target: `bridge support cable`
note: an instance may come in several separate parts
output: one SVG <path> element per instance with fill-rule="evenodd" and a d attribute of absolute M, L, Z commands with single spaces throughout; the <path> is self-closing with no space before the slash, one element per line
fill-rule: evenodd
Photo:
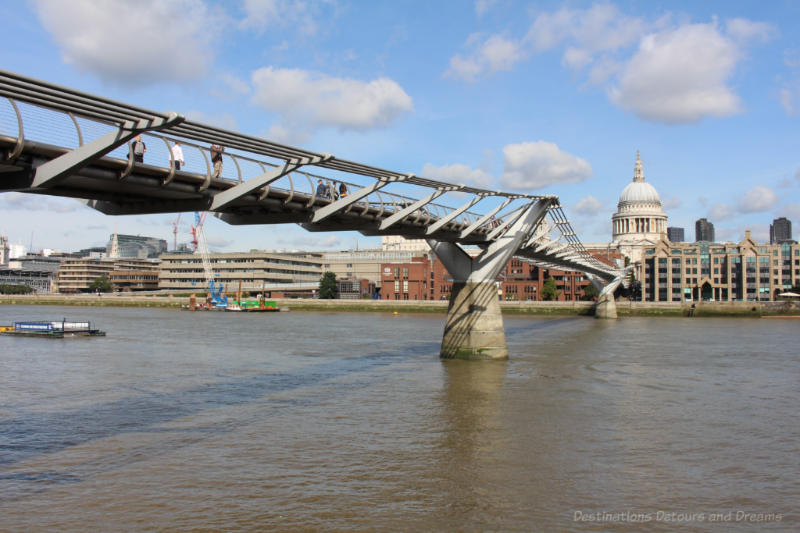
<path fill-rule="evenodd" d="M 444 226 L 466 211 L 488 195 L 486 194 L 478 194 L 466 203 L 452 211 L 427 228 L 426 233 L 429 236 L 435 233 Z"/>
<path fill-rule="evenodd" d="M 440 187 L 436 190 L 424 198 L 417 201 L 392 215 L 381 222 L 379 229 L 382 231 L 387 229 L 394 224 L 403 220 L 424 206 L 428 204 L 443 194 L 450 191 L 458 190 L 458 186 L 451 187 Z"/>
<path fill-rule="evenodd" d="M 546 197 L 530 203 L 505 234 L 492 243 L 477 257 L 472 258 L 457 244 L 429 239 L 428 243 L 454 279 L 441 348 L 440 356 L 445 359 L 508 359 L 508 352 L 495 279 L 502 269 L 529 235 L 544 218 L 551 200 Z"/>
<path fill-rule="evenodd" d="M 221 209 L 238 199 L 262 187 L 266 186 L 305 165 L 314 165 L 332 158 L 332 154 L 324 154 L 323 156 L 317 157 L 311 157 L 288 161 L 282 166 L 277 167 L 245 182 L 239 184 L 215 195 L 210 210 L 216 211 Z"/>
<path fill-rule="evenodd" d="M 506 198 L 506 200 L 483 216 L 461 232 L 458 238 L 465 238 L 478 228 L 487 222 L 498 212 L 506 207 L 515 198 Z"/>
<path fill-rule="evenodd" d="M 167 118 L 157 117 L 135 121 L 126 121 L 121 124 L 117 131 L 113 131 L 87 144 L 81 146 L 43 164 L 36 168 L 31 188 L 45 188 L 55 183 L 61 178 L 71 175 L 77 170 L 99 159 L 116 148 L 127 143 L 131 139 L 144 132 L 161 130 L 183 121 L 184 117 L 176 113 L 170 113 Z"/>

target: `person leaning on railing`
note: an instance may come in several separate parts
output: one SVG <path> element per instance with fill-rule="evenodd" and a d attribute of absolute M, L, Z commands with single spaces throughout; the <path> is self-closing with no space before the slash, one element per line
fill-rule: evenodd
<path fill-rule="evenodd" d="M 221 175 L 222 165 L 222 155 L 224 151 L 224 147 L 220 145 L 216 144 L 212 144 L 210 151 L 214 169 L 213 178 L 217 178 Z"/>

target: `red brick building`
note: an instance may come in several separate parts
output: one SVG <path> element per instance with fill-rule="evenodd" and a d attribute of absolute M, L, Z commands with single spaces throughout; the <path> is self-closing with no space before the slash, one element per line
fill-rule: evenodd
<path fill-rule="evenodd" d="M 392 300 L 447 300 L 452 290 L 452 278 L 438 258 L 432 261 L 426 256 L 414 257 L 410 263 L 385 263 L 381 265 L 381 298 Z M 545 280 L 553 277 L 558 291 L 557 300 L 562 301 L 580 300 L 584 298 L 584 288 L 591 283 L 584 273 L 541 268 L 520 260 L 512 258 L 497 279 L 498 299 L 515 301 L 524 300 L 541 300 L 540 294 Z M 605 262 L 606 257 L 597 257 Z"/>

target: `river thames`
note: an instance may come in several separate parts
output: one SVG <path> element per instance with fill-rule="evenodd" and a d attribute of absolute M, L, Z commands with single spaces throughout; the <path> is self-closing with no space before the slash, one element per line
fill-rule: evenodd
<path fill-rule="evenodd" d="M 606 321 L 589 318 L 504 318 L 511 359 L 505 362 L 439 361 L 444 315 L 329 313 L 195 313 L 158 309 L 0 306 L 0 325 L 23 319 L 91 319 L 108 337 L 60 340 L 0 337 L 0 531 L 137 531 L 141 530 L 342 531 L 794 531 L 800 529 L 800 360 L 798 320 L 740 319 L 634 318 Z"/>

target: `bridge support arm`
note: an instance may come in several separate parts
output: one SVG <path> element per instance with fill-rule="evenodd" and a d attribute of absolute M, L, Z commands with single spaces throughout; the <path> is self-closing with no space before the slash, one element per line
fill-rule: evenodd
<path fill-rule="evenodd" d="M 282 166 L 277 167 L 245 182 L 237 185 L 215 195 L 210 210 L 215 211 L 220 209 L 226 206 L 232 202 L 260 188 L 273 182 L 305 165 L 312 165 L 332 159 L 333 155 L 326 154 L 322 157 L 308 158 L 300 160 L 292 160 L 287 162 Z"/>
<path fill-rule="evenodd" d="M 433 234 L 445 225 L 450 222 L 468 209 L 473 206 L 485 197 L 484 195 L 477 195 L 465 204 L 443 217 L 437 222 L 427 228 L 426 235 L 431 235 Z"/>
<path fill-rule="evenodd" d="M 148 120 L 143 119 L 135 123 L 131 121 L 123 123 L 118 130 L 109 133 L 89 143 L 68 152 L 37 167 L 34 176 L 31 187 L 36 188 L 44 188 L 55 183 L 61 178 L 69 175 L 81 168 L 102 157 L 119 146 L 123 145 L 140 133 L 147 131 L 155 131 L 175 125 L 183 121 L 184 117 L 176 113 L 170 113 L 167 119 L 158 117 Z"/>
<path fill-rule="evenodd" d="M 472 258 L 456 244 L 431 240 L 427 241 L 453 278 L 453 284 L 440 354 L 442 359 L 508 359 L 508 353 L 497 291 L 496 277 L 535 227 L 541 222 L 547 211 L 550 199 L 542 199 L 529 206 L 501 238 L 494 242 L 478 257 Z"/>
<path fill-rule="evenodd" d="M 382 221 L 379 227 L 379 230 L 385 230 L 396 223 L 404 219 L 443 194 L 448 190 L 445 189 L 438 189 L 424 198 L 419 200 L 399 211 Z"/>

